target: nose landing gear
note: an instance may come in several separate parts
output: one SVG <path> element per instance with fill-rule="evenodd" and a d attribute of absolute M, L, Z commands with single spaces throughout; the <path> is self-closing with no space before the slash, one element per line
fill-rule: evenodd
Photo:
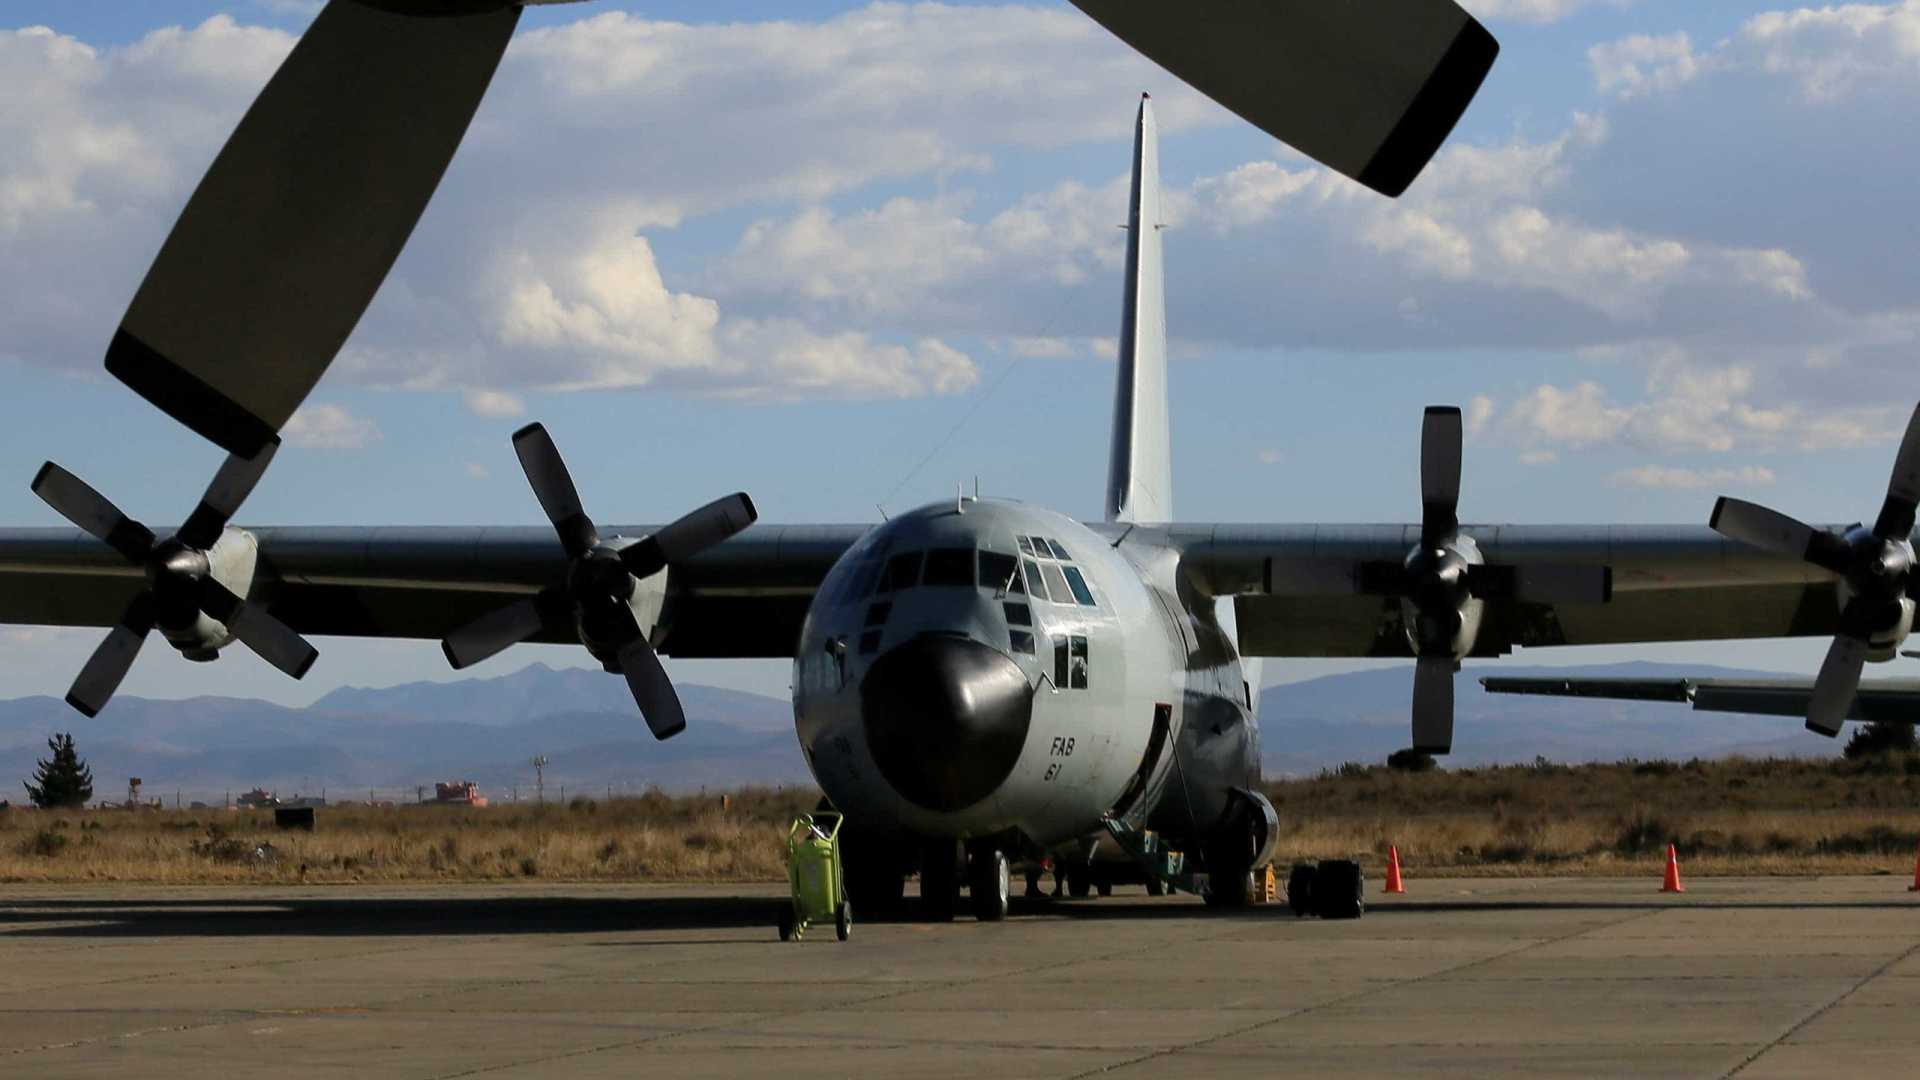
<path fill-rule="evenodd" d="M 983 922 L 997 922 L 1005 919 L 1009 911 L 1010 897 L 1010 875 L 1008 859 L 1004 850 L 989 844 L 971 846 L 968 855 L 968 883 L 971 906 L 976 919 Z"/>

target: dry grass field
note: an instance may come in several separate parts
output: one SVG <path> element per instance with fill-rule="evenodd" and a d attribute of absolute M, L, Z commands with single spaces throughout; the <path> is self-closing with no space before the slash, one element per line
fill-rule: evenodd
<path fill-rule="evenodd" d="M 1414 773 L 1354 766 L 1268 786 L 1284 827 L 1279 861 L 1357 856 L 1376 872 L 1393 844 L 1412 875 L 1655 874 L 1669 842 L 1678 845 L 1688 874 L 1911 873 L 1920 830 L 1920 755 L 1865 761 L 1638 762 L 1572 767 L 1551 764 Z M 781 841 L 787 821 L 818 798 L 810 789 L 744 789 L 728 797 L 644 797 L 481 808 L 336 806 L 322 809 L 314 832 L 276 831 L 270 813 L 218 811 L 8 811 L 0 814 L 0 882 L 308 883 L 542 879 L 554 880 L 765 881 L 784 876 Z"/>

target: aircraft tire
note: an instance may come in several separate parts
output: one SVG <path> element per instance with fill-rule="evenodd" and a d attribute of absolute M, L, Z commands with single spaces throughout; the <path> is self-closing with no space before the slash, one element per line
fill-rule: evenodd
<path fill-rule="evenodd" d="M 1068 869 L 1067 880 L 1067 889 L 1069 896 L 1075 899 L 1086 899 L 1092 891 L 1090 868 L 1083 866 L 1076 866 Z"/>
<path fill-rule="evenodd" d="M 1150 876 L 1146 883 L 1146 888 L 1147 894 L 1151 897 L 1157 897 L 1165 895 L 1166 887 L 1163 881 L 1159 878 Z"/>
<path fill-rule="evenodd" d="M 1364 914 L 1364 876 L 1359 865 L 1352 860 L 1326 860 L 1319 864 L 1315 878 L 1313 898 L 1317 914 L 1324 919 L 1358 919 Z"/>
<path fill-rule="evenodd" d="M 987 848 L 973 852 L 969 862 L 969 894 L 972 910 L 977 920 L 983 922 L 996 922 L 1004 920 L 1008 914 L 1010 902 L 1010 873 L 1006 853 L 996 848 Z"/>

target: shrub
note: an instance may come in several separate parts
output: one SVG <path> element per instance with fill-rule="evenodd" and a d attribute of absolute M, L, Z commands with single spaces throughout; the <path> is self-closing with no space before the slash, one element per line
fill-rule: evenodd
<path fill-rule="evenodd" d="M 1420 773 L 1431 771 L 1437 766 L 1433 755 L 1415 748 L 1406 748 L 1395 751 L 1388 756 L 1386 763 L 1388 768 L 1407 772 Z"/>
<path fill-rule="evenodd" d="M 1896 753 L 1913 753 L 1916 749 L 1915 726 L 1911 723 L 1877 721 L 1864 724 L 1853 732 L 1843 750 L 1844 757 L 1850 760 L 1859 760 Z"/>
<path fill-rule="evenodd" d="M 21 854 L 50 858 L 59 855 L 69 845 L 69 838 L 62 833 L 51 829 L 41 829 L 21 844 Z"/>

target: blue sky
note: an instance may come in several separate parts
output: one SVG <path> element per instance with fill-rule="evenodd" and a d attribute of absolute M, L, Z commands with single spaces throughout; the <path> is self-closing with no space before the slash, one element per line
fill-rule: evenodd
<path fill-rule="evenodd" d="M 950 493 L 957 481 L 1092 516 L 1103 479 L 1126 165 L 1136 93 L 1154 92 L 1163 130 L 1177 508 L 1193 520 L 1397 521 L 1417 516 L 1416 433 L 1426 403 L 1462 403 L 1473 417 L 1462 516 L 1512 522 L 1702 522 L 1718 492 L 1754 498 L 1816 521 L 1851 521 L 1876 511 L 1899 426 L 1916 397 L 1912 157 L 1902 133 L 1920 76 L 1920 4 L 1766 11 L 1752 4 L 1469 0 L 1504 44 L 1499 65 L 1442 156 L 1399 204 L 1327 175 L 1139 60 L 1065 5 L 921 7 L 781 3 L 568 4 L 531 10 L 467 142 L 393 275 L 242 517 L 254 523 L 532 523 L 540 520 L 506 441 L 529 418 L 553 430 L 598 518 L 655 522 L 731 489 L 750 490 L 768 521 L 860 521 Z M 19 482 L 0 488 L 0 523 L 56 524 L 25 485 L 42 458 L 58 459 L 152 523 L 178 520 L 219 456 L 100 373 L 105 342 L 190 186 L 309 16 L 300 2 L 60 4 L 9 3 L 0 34 L 0 450 Z M 227 692 L 303 702 L 337 685 L 448 676 L 433 644 L 323 641 L 321 665 L 294 685 L 236 649 L 209 667 L 148 649 L 127 687 L 155 697 Z M 0 630 L 0 695 L 62 691 L 96 634 Z M 1654 655 L 1812 672 L 1821 642 L 1525 654 L 1523 662 Z M 779 692 L 783 664 L 676 664 L 679 677 Z M 526 647 L 485 667 L 588 662 L 582 651 Z M 1316 673 L 1325 665 L 1273 663 L 1269 679 Z"/>

